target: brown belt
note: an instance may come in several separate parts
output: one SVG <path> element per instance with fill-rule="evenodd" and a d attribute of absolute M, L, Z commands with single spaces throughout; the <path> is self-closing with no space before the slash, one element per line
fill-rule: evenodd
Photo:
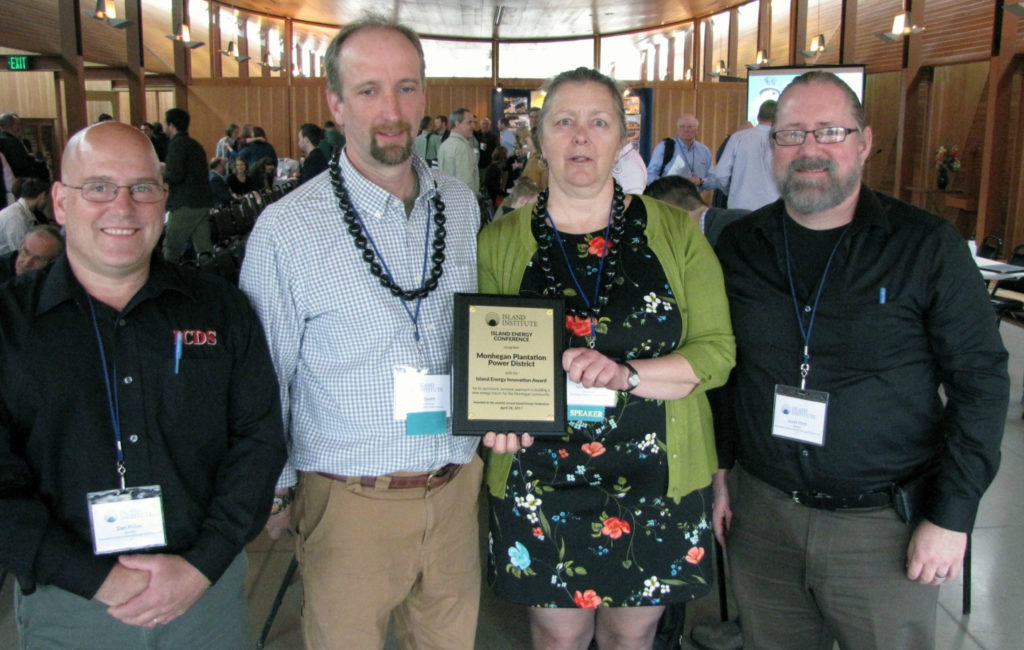
<path fill-rule="evenodd" d="M 338 475 L 322 472 L 316 472 L 321 476 L 333 480 L 347 483 L 356 482 L 363 487 L 369 488 L 394 489 L 425 489 L 430 490 L 438 488 L 453 479 L 458 473 L 462 466 L 458 464 L 449 464 L 426 474 L 407 476 L 395 476 L 391 475 L 379 476 L 362 476 L 354 477 Z"/>

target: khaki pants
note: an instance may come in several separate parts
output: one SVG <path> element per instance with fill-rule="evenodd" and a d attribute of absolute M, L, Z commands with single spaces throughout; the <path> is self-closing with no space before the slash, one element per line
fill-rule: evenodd
<path fill-rule="evenodd" d="M 733 589 L 740 610 L 745 648 L 789 650 L 823 648 L 830 650 L 834 638 L 844 650 L 889 650 L 934 648 L 938 587 L 913 582 L 906 577 L 907 548 L 914 527 L 902 523 L 891 506 L 831 511 L 811 508 L 794 502 L 789 496 L 736 467 L 737 489 L 732 500 L 733 518 L 727 546 Z"/>
<path fill-rule="evenodd" d="M 389 616 L 394 612 L 393 633 L 401 648 L 452 650 L 472 649 L 475 637 L 480 589 L 480 570 L 477 511 L 483 463 L 476 456 L 451 481 L 433 490 L 364 488 L 356 482 L 344 483 L 312 473 L 302 473 L 296 495 L 297 555 L 302 568 L 304 597 L 302 624 L 306 647 L 319 650 L 367 649 L 384 647 Z"/>

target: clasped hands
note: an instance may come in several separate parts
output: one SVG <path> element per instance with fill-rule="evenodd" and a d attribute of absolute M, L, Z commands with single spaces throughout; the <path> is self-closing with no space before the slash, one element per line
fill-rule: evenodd
<path fill-rule="evenodd" d="M 200 597 L 211 584 L 205 576 L 186 560 L 176 555 L 153 554 L 149 555 L 122 555 L 93 598 L 108 605 L 108 614 L 126 624 L 150 628 L 170 622 L 185 613 Z"/>

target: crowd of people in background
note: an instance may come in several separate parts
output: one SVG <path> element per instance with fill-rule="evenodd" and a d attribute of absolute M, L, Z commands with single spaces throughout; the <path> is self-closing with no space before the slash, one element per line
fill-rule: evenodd
<path fill-rule="evenodd" d="M 66 648 L 87 637 L 93 646 L 137 647 L 137 627 L 151 628 L 172 647 L 246 647 L 244 546 L 265 526 L 273 540 L 294 527 L 303 575 L 303 633 L 309 647 L 382 647 L 390 628 L 402 647 L 470 647 L 476 632 L 480 579 L 477 503 L 484 484 L 490 505 L 489 574 L 498 598 L 529 607 L 532 638 L 537 648 L 651 648 L 662 614 L 706 593 L 714 579 L 712 536 L 726 547 L 747 641 L 751 647 L 933 647 L 938 586 L 958 575 L 981 496 L 995 475 L 1009 388 L 1004 350 L 975 266 L 950 223 L 861 184 L 873 137 L 857 96 L 832 73 L 806 73 L 758 112 L 758 126 L 735 131 L 716 160 L 699 138 L 699 117 L 686 113 L 645 162 L 629 140 L 622 94 L 614 80 L 588 67 L 563 72 L 548 83 L 543 107 L 529 107 L 521 124 L 479 116 L 466 106 L 427 116 L 423 52 L 415 31 L 372 16 L 342 28 L 327 50 L 327 104 L 336 123 L 303 123 L 294 136 L 300 160 L 280 156 L 261 125 L 229 123 L 219 141 L 205 145 L 190 136 L 191 114 L 177 107 L 161 122 L 126 125 L 108 116 L 70 138 L 57 181 L 23 141 L 19 116 L 0 113 L 0 279 L 25 275 L 0 286 L 2 503 L 7 514 L 0 562 L 19 578 L 19 632 L 26 648 L 59 635 Z M 535 437 L 524 431 L 489 431 L 479 439 L 458 434 L 445 412 L 452 364 L 452 294 L 484 293 L 561 299 L 568 417 L 558 436 Z M 278 199 L 250 223 L 238 289 L 180 267 L 214 257 L 213 213 L 251 199 Z M 112 535 L 95 518 L 112 491 L 120 502 L 157 500 L 116 511 L 153 520 L 150 543 Z M 727 195 L 727 209 L 706 204 L 712 189 Z M 368 326 L 385 314 L 389 334 Z"/>

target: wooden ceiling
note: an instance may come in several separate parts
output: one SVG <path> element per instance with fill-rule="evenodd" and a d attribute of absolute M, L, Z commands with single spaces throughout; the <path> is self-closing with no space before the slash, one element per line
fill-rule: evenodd
<path fill-rule="evenodd" d="M 382 12 L 413 28 L 422 35 L 488 39 L 496 37 L 502 40 L 554 38 L 614 33 L 645 29 L 716 13 L 732 5 L 740 4 L 740 0 L 393 0 L 389 3 L 378 0 L 232 0 L 230 4 L 239 8 L 311 22 L 338 25 L 353 21 L 366 11 Z M 495 27 L 495 20 L 500 10 L 500 23 Z"/>

